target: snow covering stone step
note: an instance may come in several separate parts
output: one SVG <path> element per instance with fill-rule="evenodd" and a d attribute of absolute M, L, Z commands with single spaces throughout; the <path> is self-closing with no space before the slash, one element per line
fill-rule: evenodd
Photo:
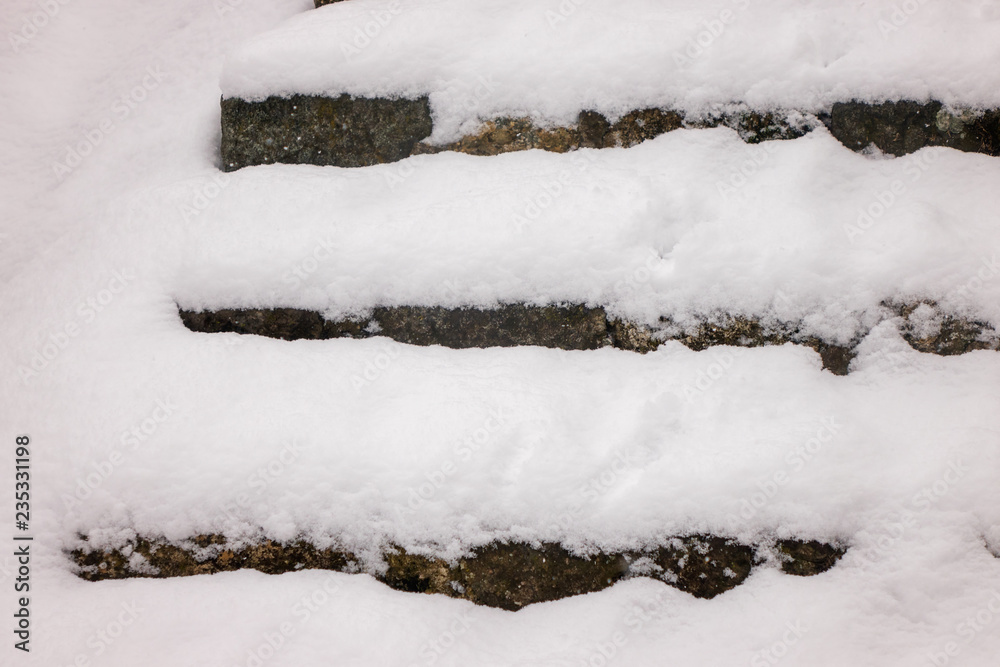
<path fill-rule="evenodd" d="M 155 193 L 156 204 L 135 203 L 143 224 L 161 227 L 180 216 L 186 249 L 171 290 L 187 311 L 231 307 L 297 307 L 342 316 L 382 306 L 426 305 L 491 307 L 503 303 L 573 303 L 605 306 L 610 317 L 655 326 L 664 314 L 685 325 L 718 313 L 807 324 L 804 333 L 845 346 L 881 318 L 881 304 L 889 300 L 937 302 L 945 313 L 1000 324 L 1000 273 L 995 240 L 999 159 L 936 147 L 891 160 L 872 159 L 847 149 L 822 125 L 798 140 L 748 144 L 726 129 L 675 130 L 625 150 L 521 151 L 485 158 L 450 152 L 361 169 L 322 168 L 305 165 L 273 165 L 224 174 L 215 171 Z"/>
<path fill-rule="evenodd" d="M 750 347 L 795 342 L 813 348 L 821 357 L 824 368 L 838 375 L 846 375 L 855 354 L 852 347 L 833 344 L 814 337 L 800 335 L 796 324 L 770 325 L 742 317 L 725 317 L 702 323 L 697 329 L 674 333 L 665 325 L 660 331 L 609 317 L 604 308 L 581 306 L 535 306 L 514 304 L 492 309 L 428 307 L 412 306 L 375 308 L 370 316 L 356 319 L 326 320 L 320 312 L 291 308 L 259 309 L 225 309 L 213 311 L 178 311 L 185 326 L 194 332 L 254 334 L 283 340 L 387 337 L 401 343 L 416 345 L 439 345 L 455 349 L 492 347 L 537 346 L 570 350 L 591 350 L 608 347 L 644 353 L 654 350 L 665 340 L 677 340 L 696 351 L 719 345 Z M 889 312 L 903 317 L 903 337 L 918 351 L 944 355 L 960 354 L 974 350 L 998 348 L 998 336 L 983 323 L 945 316 L 934 329 L 917 329 L 909 320 L 919 305 L 907 305 Z"/>
<path fill-rule="evenodd" d="M 389 586 L 405 592 L 436 593 L 466 599 L 477 604 L 514 611 L 531 604 L 602 590 L 621 580 L 641 576 L 655 578 L 699 598 L 712 598 L 744 582 L 753 568 L 766 562 L 779 564 L 784 573 L 800 576 L 818 575 L 834 566 L 847 549 L 837 544 L 787 539 L 752 545 L 706 534 L 664 539 L 659 546 L 629 552 L 577 554 L 558 544 L 491 543 L 454 562 L 412 553 L 396 547 L 386 548 L 375 563 L 334 548 L 319 548 L 305 541 L 281 543 L 268 540 L 244 546 L 231 545 L 221 535 L 205 535 L 179 543 L 139 538 L 116 550 L 89 550 L 86 545 L 71 553 L 81 578 L 92 581 L 141 577 L 176 577 L 252 568 L 270 574 L 316 569 L 370 573 Z"/>
<path fill-rule="evenodd" d="M 940 102 L 834 103 L 831 112 L 814 118 L 797 112 L 725 111 L 686 119 L 680 112 L 667 109 L 644 109 L 631 111 L 612 122 L 596 111 L 583 111 L 573 125 L 566 127 L 542 127 L 527 118 L 496 118 L 485 123 L 479 130 L 456 141 L 438 145 L 424 141 L 433 131 L 429 98 L 406 99 L 362 98 L 344 94 L 335 98 L 315 96 L 270 97 L 257 103 L 234 98 L 222 100 L 222 165 L 227 172 L 251 165 L 278 163 L 357 167 L 399 161 L 410 155 L 454 151 L 475 155 L 494 155 L 533 148 L 563 153 L 580 148 L 628 147 L 679 128 L 731 127 L 748 143 L 799 137 L 822 121 L 836 138 L 854 151 L 876 149 L 899 157 L 928 146 L 944 146 L 966 151 L 997 155 L 1000 150 L 1000 111 L 947 111 Z"/>

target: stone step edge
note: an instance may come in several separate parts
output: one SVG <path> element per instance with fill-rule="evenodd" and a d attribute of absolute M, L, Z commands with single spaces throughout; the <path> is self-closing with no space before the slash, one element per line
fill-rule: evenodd
<path fill-rule="evenodd" d="M 471 601 L 476 604 L 515 611 L 527 605 L 602 590 L 625 578 L 652 577 L 699 598 L 712 598 L 741 584 L 755 567 L 768 563 L 779 565 L 786 574 L 810 577 L 828 570 L 848 551 L 845 545 L 812 540 L 770 539 L 752 545 L 712 535 L 692 535 L 668 538 L 651 547 L 629 551 L 577 554 L 556 543 L 493 542 L 454 562 L 409 552 L 393 545 L 381 552 L 381 563 L 373 568 L 352 554 L 333 547 L 319 548 L 303 539 L 285 543 L 265 540 L 244 547 L 231 545 L 222 535 L 203 535 L 177 544 L 160 539 L 137 538 L 123 547 L 109 550 L 89 550 L 86 543 L 70 553 L 78 576 L 88 581 L 130 578 L 162 578 L 250 569 L 272 574 L 311 569 L 370 574 L 393 589 L 409 592 L 442 594 Z"/>
<path fill-rule="evenodd" d="M 665 317 L 659 330 L 609 317 L 604 308 L 579 305 L 557 306 L 536 306 L 509 304 L 492 309 L 404 306 L 375 308 L 369 316 L 357 319 L 325 320 L 321 312 L 291 308 L 255 309 L 224 309 L 212 311 L 177 310 L 185 327 L 193 332 L 253 334 L 284 340 L 387 337 L 402 344 L 439 345 L 456 349 L 533 345 L 568 350 L 591 350 L 609 347 L 641 353 L 651 352 L 668 339 L 678 341 L 696 352 L 718 345 L 749 347 L 793 343 L 812 347 L 821 357 L 823 368 L 837 375 L 847 375 L 859 338 L 847 346 L 831 344 L 814 337 L 800 335 L 798 323 L 767 325 L 756 319 L 726 316 L 701 323 L 696 330 L 680 330 Z M 1000 337 L 985 323 L 947 315 L 942 316 L 937 334 L 920 336 L 908 320 L 920 303 L 887 307 L 885 317 L 901 317 L 903 338 L 917 351 L 947 356 L 982 349 L 1000 350 Z"/>
<path fill-rule="evenodd" d="M 445 146 L 425 143 L 433 129 L 429 98 L 401 99 L 353 97 L 345 94 L 335 97 L 297 95 L 249 101 L 238 98 L 221 99 L 221 154 L 223 171 L 232 171 L 247 166 L 277 163 L 357 167 L 398 161 L 412 155 L 452 151 L 485 156 L 530 149 L 565 152 L 583 148 L 628 147 L 676 129 L 725 126 L 736 130 L 744 141 L 752 143 L 801 137 L 822 122 L 844 146 L 859 152 L 874 146 L 886 154 L 901 156 L 928 146 L 945 146 L 968 152 L 1000 155 L 1000 110 L 949 109 L 938 101 L 834 102 L 829 112 L 817 115 L 792 110 L 774 111 L 747 109 L 687 118 L 679 111 L 656 108 L 636 109 L 612 122 L 597 112 L 582 110 L 575 124 L 568 127 L 540 127 L 528 118 L 499 117 L 485 121 L 480 130 Z"/>

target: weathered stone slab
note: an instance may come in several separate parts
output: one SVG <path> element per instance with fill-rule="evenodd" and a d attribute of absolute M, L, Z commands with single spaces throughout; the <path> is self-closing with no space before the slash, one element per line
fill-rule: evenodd
<path fill-rule="evenodd" d="M 632 554 L 633 559 L 645 557 L 651 560 L 660 573 L 651 576 L 700 598 L 712 598 L 737 586 L 748 577 L 755 562 L 755 548 L 737 541 L 710 535 L 698 535 L 682 538 L 676 538 L 652 552 Z"/>
<path fill-rule="evenodd" d="M 369 572 L 391 587 L 405 592 L 442 594 L 471 601 L 476 604 L 515 611 L 528 605 L 602 590 L 623 579 L 650 576 L 700 598 L 712 598 L 741 584 L 759 561 L 756 547 L 718 536 L 698 535 L 666 539 L 661 546 L 641 551 L 577 555 L 558 544 L 494 543 L 474 550 L 472 554 L 452 563 L 390 547 L 383 554 L 384 567 Z M 232 548 L 220 535 L 203 535 L 178 544 L 141 538 L 120 549 L 90 551 L 85 545 L 71 554 L 80 577 L 90 581 L 128 578 L 188 576 L 252 568 L 272 575 L 313 568 L 351 573 L 366 571 L 355 555 L 333 548 L 320 549 L 302 540 L 283 544 L 267 540 L 255 545 Z M 785 540 L 778 544 L 785 558 L 782 568 L 789 573 L 807 576 L 830 569 L 845 550 L 813 541 Z"/>
<path fill-rule="evenodd" d="M 172 544 L 164 541 L 140 538 L 123 548 L 104 551 L 82 548 L 71 553 L 78 568 L 77 575 L 89 581 L 143 577 L 167 578 L 248 569 L 253 569 L 270 574 L 276 574 L 304 569 L 319 569 L 349 572 L 354 566 L 353 556 L 331 548 L 321 549 L 302 541 L 281 544 L 268 540 L 242 548 L 230 548 L 222 535 L 202 535 L 180 544 Z"/>
<path fill-rule="evenodd" d="M 977 152 L 995 156 L 1000 154 L 1000 111 L 994 110 L 978 112 L 968 110 L 955 112 L 945 109 L 941 103 L 932 101 L 925 103 L 904 100 L 879 104 L 855 102 L 837 103 L 833 105 L 829 121 L 829 129 L 834 136 L 851 150 L 860 151 L 872 144 L 883 152 L 898 156 L 908 154 L 929 146 L 944 146 L 968 152 Z"/>
<path fill-rule="evenodd" d="M 528 118 L 499 117 L 485 122 L 478 131 L 449 144 L 437 145 L 422 142 L 433 130 L 428 97 L 415 100 L 297 95 L 288 99 L 273 97 L 256 103 L 233 98 L 222 100 L 222 146 L 223 168 L 228 171 L 255 164 L 290 163 L 355 167 L 398 161 L 411 155 L 455 151 L 484 157 L 531 148 L 563 153 L 581 148 L 628 147 L 680 128 L 731 127 L 748 143 L 796 138 L 810 131 L 820 120 L 790 122 L 790 117 L 810 118 L 809 114 L 747 110 L 687 118 L 676 110 L 652 108 L 633 110 L 614 122 L 594 111 L 582 111 L 574 125 L 567 127 L 540 127 Z M 872 145 L 891 155 L 903 155 L 927 146 L 945 146 L 972 152 L 1000 155 L 1000 110 L 950 112 L 938 102 L 899 101 L 876 104 L 852 102 L 834 104 L 831 113 L 822 119 L 836 138 L 853 150 L 861 151 Z"/>
<path fill-rule="evenodd" d="M 424 307 L 409 306 L 376 308 L 370 317 L 358 320 L 325 321 L 319 312 L 289 308 L 205 311 L 180 311 L 181 318 L 187 328 L 197 332 L 254 334 L 287 340 L 304 339 L 326 339 L 342 337 L 362 338 L 385 336 L 402 343 L 418 345 L 439 345 L 459 349 L 478 347 L 506 347 L 532 345 L 571 350 L 595 349 L 613 344 L 604 309 L 581 306 L 530 306 L 514 304 L 491 309 Z"/>
<path fill-rule="evenodd" d="M 371 320 L 376 326 L 369 329 L 399 342 L 418 345 L 443 345 L 454 348 L 501 347 L 533 345 L 570 350 L 591 350 L 610 345 L 612 341 L 608 332 L 607 319 L 603 308 L 590 308 L 581 305 L 537 307 L 513 304 L 491 310 L 424 307 L 375 308 Z"/>
<path fill-rule="evenodd" d="M 671 336 L 645 326 L 607 317 L 604 308 L 579 305 L 541 306 L 510 304 L 491 309 L 408 306 L 375 308 L 365 319 L 328 321 L 319 312 L 288 308 L 266 309 L 228 309 L 198 312 L 180 310 L 180 317 L 187 328 L 195 332 L 255 334 L 284 340 L 387 337 L 401 343 L 425 346 L 438 345 L 457 349 L 495 347 L 538 346 L 569 350 L 590 350 L 608 347 L 643 353 L 655 350 L 664 340 L 677 340 L 696 352 L 716 346 L 754 347 L 792 343 L 813 347 L 821 357 L 823 367 L 836 375 L 847 375 L 859 338 L 846 347 L 801 334 L 796 323 L 764 325 L 757 319 L 725 316 L 706 321 L 693 330 Z M 940 317 L 940 326 L 931 332 L 914 330 L 908 319 L 920 304 L 886 306 L 890 314 L 902 317 L 904 338 L 918 351 L 942 355 L 960 354 L 978 349 L 1000 350 L 1000 337 L 985 323 L 944 315 Z"/>
<path fill-rule="evenodd" d="M 359 167 L 401 160 L 411 154 L 416 143 L 430 134 L 432 125 L 428 98 L 408 99 L 355 98 L 345 94 L 335 98 L 299 95 L 288 98 L 271 97 L 259 102 L 250 102 L 236 98 L 222 99 L 222 166 L 225 171 L 232 171 L 246 166 L 275 163 L 324 165 L 346 167 Z"/>

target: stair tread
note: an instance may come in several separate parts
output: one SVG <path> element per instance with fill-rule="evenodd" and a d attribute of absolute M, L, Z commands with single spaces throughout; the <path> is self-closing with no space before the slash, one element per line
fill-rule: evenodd
<path fill-rule="evenodd" d="M 435 141 L 456 140 L 462 123 L 523 109 L 550 121 L 573 122 L 577 112 L 590 108 L 610 115 L 644 107 L 666 107 L 693 113 L 712 105 L 742 102 L 761 107 L 819 111 L 837 101 L 935 98 L 949 104 L 1000 107 L 1000 72 L 980 64 L 1000 59 L 1000 24 L 990 20 L 990 7 L 954 9 L 948 4 L 923 3 L 916 12 L 905 12 L 890 2 L 826 7 L 781 0 L 648 3 L 642 0 L 565 2 L 541 12 L 533 0 L 410 0 L 401 4 L 345 2 L 295 16 L 282 25 L 247 42 L 228 59 L 222 78 L 223 96 L 258 100 L 273 95 L 346 93 L 371 97 L 430 95 L 435 114 Z M 940 49 L 943 23 L 964 36 Z"/>
<path fill-rule="evenodd" d="M 873 322 L 885 300 L 932 300 L 949 310 L 996 324 L 1000 319 L 1000 293 L 995 250 L 996 182 L 1000 182 L 1000 161 L 936 147 L 894 160 L 874 160 L 852 153 L 821 128 L 798 140 L 748 146 L 725 129 L 674 132 L 630 149 L 584 150 L 566 155 L 530 151 L 489 158 L 442 154 L 356 170 L 279 165 L 247 169 L 195 183 L 173 187 L 144 214 L 154 221 L 180 209 L 190 246 L 173 291 L 183 309 L 294 307 L 325 311 L 333 318 L 379 306 L 491 306 L 501 303 L 579 303 L 606 307 L 611 316 L 651 325 L 665 315 L 682 324 L 717 313 L 807 322 L 803 333 L 844 345 Z"/>

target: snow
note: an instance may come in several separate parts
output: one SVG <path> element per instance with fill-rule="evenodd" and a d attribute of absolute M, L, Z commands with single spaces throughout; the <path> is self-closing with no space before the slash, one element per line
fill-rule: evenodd
<path fill-rule="evenodd" d="M 162 6 L 109 1 L 64 4 L 34 36 L 0 59 L 4 87 L 0 291 L 6 322 L 0 333 L 4 443 L 23 433 L 32 437 L 32 654 L 4 646 L 2 664 L 71 665 L 372 665 L 601 665 L 611 653 L 620 664 L 832 665 L 990 664 L 1000 650 L 996 596 L 1000 590 L 1000 444 L 997 424 L 1000 365 L 995 351 L 941 358 L 912 351 L 877 305 L 890 297 L 937 299 L 949 309 L 998 323 L 996 159 L 936 148 L 888 161 L 849 152 L 820 129 L 799 140 L 747 147 L 728 129 L 674 132 L 632 149 L 476 158 L 445 153 L 362 170 L 268 165 L 223 176 L 217 169 L 219 80 L 224 56 L 291 16 L 291 26 L 376 7 L 357 0 L 310 12 L 305 0 L 181 1 Z M 365 555 L 387 540 L 447 557 L 496 537 L 559 539 L 581 549 L 645 543 L 690 529 L 740 536 L 845 539 L 854 547 L 834 569 L 810 579 L 760 567 L 744 584 L 712 600 L 699 600 L 653 580 L 628 580 L 602 592 L 506 612 L 452 599 L 395 592 L 366 576 L 311 571 L 272 576 L 249 571 L 181 579 L 86 583 L 75 576 L 63 551 L 87 533 L 95 544 L 114 545 L 133 532 L 182 539 L 198 532 L 340 540 Z M 803 346 L 691 351 L 673 342 L 646 356 L 614 350 L 571 352 L 533 348 L 455 350 L 402 346 L 383 339 L 286 342 L 250 336 L 194 334 L 181 326 L 176 308 L 297 305 L 341 314 L 383 304 L 481 304 L 515 301 L 599 303 L 633 318 L 726 311 L 798 319 L 833 337 L 866 333 L 850 376 L 835 377 Z M 971 104 L 988 101 L 994 3 L 925 3 L 886 43 L 876 94 L 909 94 L 922 85 L 942 99 Z M 775 46 L 795 44 L 797 24 L 874 46 L 853 10 L 757 3 L 740 18 L 776 33 Z M 413 5 L 413 17 L 450 8 L 456 18 L 415 32 L 429 41 L 462 24 L 496 55 L 503 45 L 464 8 L 445 3 Z M 932 28 L 943 42 L 919 84 L 895 70 Z M 546 30 L 545 7 L 510 4 L 489 16 L 501 36 L 508 15 Z M 402 15 L 363 54 L 375 82 L 378 53 L 409 38 Z M 38 4 L 6 2 L 0 27 L 17 35 Z M 858 236 L 845 230 L 888 191 L 897 199 Z M 14 557 L 0 556 L 3 614 L 13 614 Z M 413 508 L 410 491 L 437 480 L 449 460 L 457 471 Z M 593 26 L 587 3 L 565 27 L 582 40 Z M 93 148 L 67 175 L 54 168 L 88 141 Z M 690 5 L 685 25 L 712 19 L 718 7 Z M 704 63 L 738 42 L 735 22 Z M 544 207 L 545 184 L 567 190 Z M 12 477 L 3 475 L 2 497 L 12 498 Z M 68 503 L 82 483 L 89 497 Z"/>
<path fill-rule="evenodd" d="M 248 41 L 228 58 L 221 85 L 225 96 L 257 100 L 272 95 L 348 93 L 363 96 L 430 96 L 435 122 L 434 140 L 446 142 L 473 128 L 475 119 L 519 113 L 554 123 L 571 124 L 582 109 L 596 110 L 612 116 L 643 107 L 671 107 L 697 116 L 716 105 L 744 103 L 753 107 L 820 111 L 841 100 L 937 99 L 948 104 L 987 106 L 1000 105 L 1000 74 L 981 64 L 1000 59 L 1000 6 L 990 0 L 935 2 L 928 0 L 823 3 L 794 0 L 679 0 L 668 2 L 637 0 L 353 0 L 302 14 Z"/>

